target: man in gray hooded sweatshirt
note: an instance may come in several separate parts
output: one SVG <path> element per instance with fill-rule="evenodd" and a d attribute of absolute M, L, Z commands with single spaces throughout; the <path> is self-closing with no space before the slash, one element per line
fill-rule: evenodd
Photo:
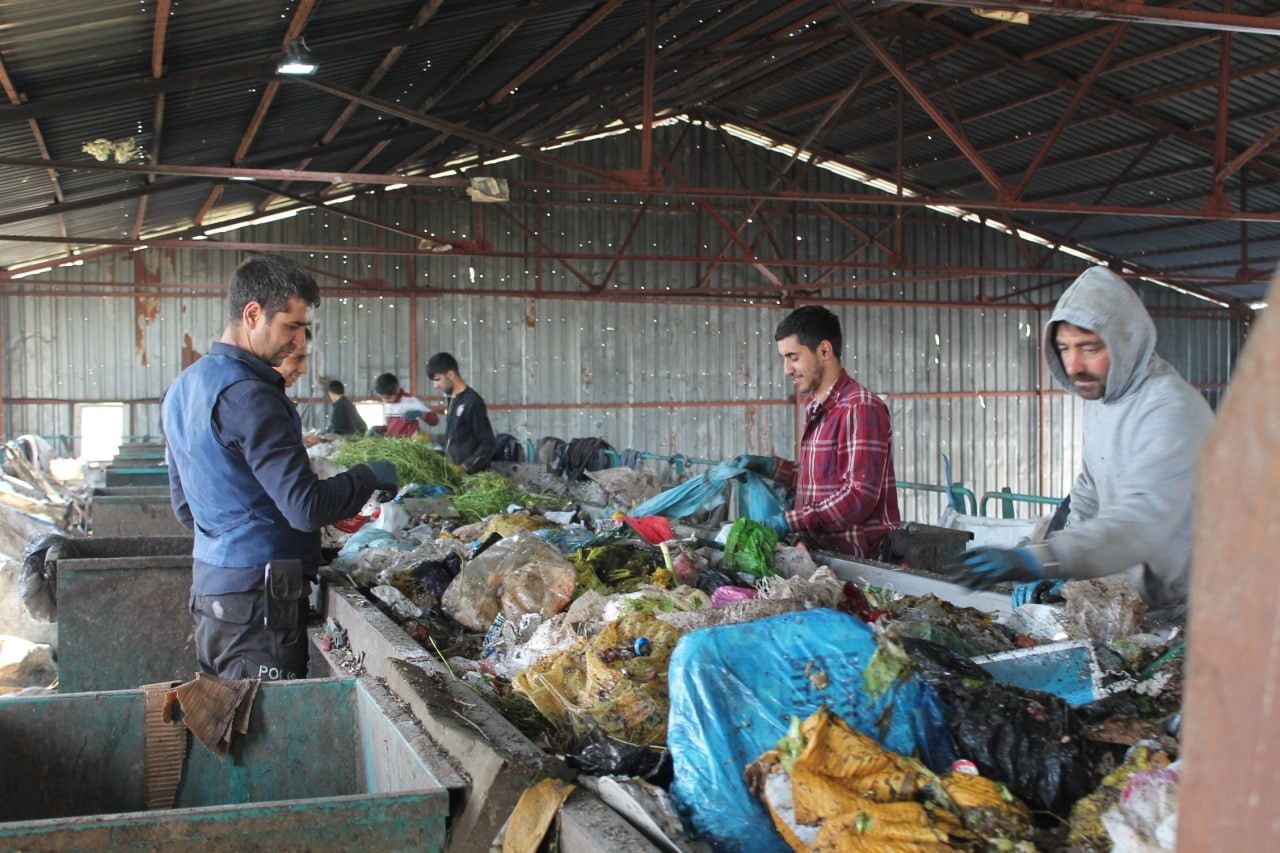
<path fill-rule="evenodd" d="M 1045 541 L 1016 549 L 982 548 L 970 550 L 953 569 L 962 583 L 981 589 L 1003 581 L 1078 580 L 1116 575 L 1130 581 L 1152 607 L 1182 604 L 1188 596 L 1194 476 L 1199 449 L 1211 426 L 1213 414 L 1205 399 L 1155 352 L 1156 328 L 1138 297 L 1123 279 L 1102 266 L 1084 271 L 1062 295 L 1043 333 L 1046 364 L 1058 383 L 1084 400 L 1084 465 L 1071 490 L 1068 526 Z"/>

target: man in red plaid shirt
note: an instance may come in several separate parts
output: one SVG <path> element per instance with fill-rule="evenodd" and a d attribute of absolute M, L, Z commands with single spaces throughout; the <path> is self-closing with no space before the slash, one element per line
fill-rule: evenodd
<path fill-rule="evenodd" d="M 841 363 L 842 333 L 838 317 L 821 306 L 806 306 L 791 312 L 774 332 L 786 374 L 805 396 L 806 420 L 797 463 L 775 457 L 748 456 L 745 461 L 748 469 L 775 480 L 795 492 L 794 508 L 765 521 L 781 537 L 796 532 L 820 548 L 860 557 L 880 558 L 882 543 L 889 531 L 900 525 L 892 452 L 892 435 L 888 409 L 883 401 L 845 373 Z"/>

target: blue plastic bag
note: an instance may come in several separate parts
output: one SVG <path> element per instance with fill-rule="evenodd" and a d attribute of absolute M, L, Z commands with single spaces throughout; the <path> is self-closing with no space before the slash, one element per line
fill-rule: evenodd
<path fill-rule="evenodd" d="M 724 851 L 788 851 L 765 806 L 748 792 L 743 779 L 744 769 L 785 735 L 792 715 L 803 719 L 824 706 L 887 748 L 906 755 L 914 755 L 935 771 L 947 771 L 955 756 L 940 698 L 924 680 L 914 675 L 894 682 L 882 695 L 872 698 L 863 689 L 863 673 L 878 648 L 873 632 L 860 619 L 832 610 L 820 609 L 696 631 L 683 637 L 675 648 L 669 670 L 670 709 L 667 740 L 675 768 L 671 794 L 694 828 Z"/>
<path fill-rule="evenodd" d="M 784 510 L 768 482 L 731 460 L 727 460 L 671 489 L 661 493 L 632 509 L 629 514 L 636 517 L 661 515 L 671 518 L 683 519 L 701 510 L 710 510 L 725 503 L 727 487 L 731 480 L 738 479 L 742 482 L 739 501 L 739 513 L 759 522 Z"/>

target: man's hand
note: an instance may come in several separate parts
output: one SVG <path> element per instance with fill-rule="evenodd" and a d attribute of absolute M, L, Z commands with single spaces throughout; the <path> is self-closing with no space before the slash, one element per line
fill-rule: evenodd
<path fill-rule="evenodd" d="M 768 478 L 772 478 L 774 470 L 774 460 L 770 457 L 747 454 L 737 456 L 733 460 L 734 465 L 761 476 Z"/>
<path fill-rule="evenodd" d="M 423 418 L 424 412 L 420 410 L 409 410 L 402 413 L 406 421 L 415 421 Z"/>
<path fill-rule="evenodd" d="M 780 540 L 790 533 L 790 529 L 786 519 L 785 513 L 779 513 L 767 518 L 761 523 L 768 527 L 775 532 Z"/>
<path fill-rule="evenodd" d="M 375 478 L 375 489 L 379 491 L 396 491 L 399 487 L 399 479 L 395 466 L 388 462 L 381 460 L 372 460 L 359 464 L 369 468 Z"/>
<path fill-rule="evenodd" d="M 1022 583 L 1014 588 L 1011 598 L 1012 607 L 1016 608 L 1025 604 L 1044 604 L 1057 602 L 1063 600 L 1061 590 L 1065 580 L 1041 580 Z"/>
<path fill-rule="evenodd" d="M 1037 581 L 1045 578 L 1044 566 L 1029 548 L 1008 549 L 982 547 L 967 551 L 960 560 L 943 568 L 943 573 L 952 575 L 955 581 L 973 589 L 986 589 L 997 583 L 1012 581 Z"/>

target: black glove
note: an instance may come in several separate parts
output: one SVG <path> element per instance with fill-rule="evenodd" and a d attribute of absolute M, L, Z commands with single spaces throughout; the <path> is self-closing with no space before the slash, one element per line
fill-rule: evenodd
<path fill-rule="evenodd" d="M 371 471 L 375 479 L 375 489 L 379 491 L 396 491 L 399 487 L 399 479 L 395 466 L 388 462 L 380 460 L 372 460 L 360 464 Z"/>

